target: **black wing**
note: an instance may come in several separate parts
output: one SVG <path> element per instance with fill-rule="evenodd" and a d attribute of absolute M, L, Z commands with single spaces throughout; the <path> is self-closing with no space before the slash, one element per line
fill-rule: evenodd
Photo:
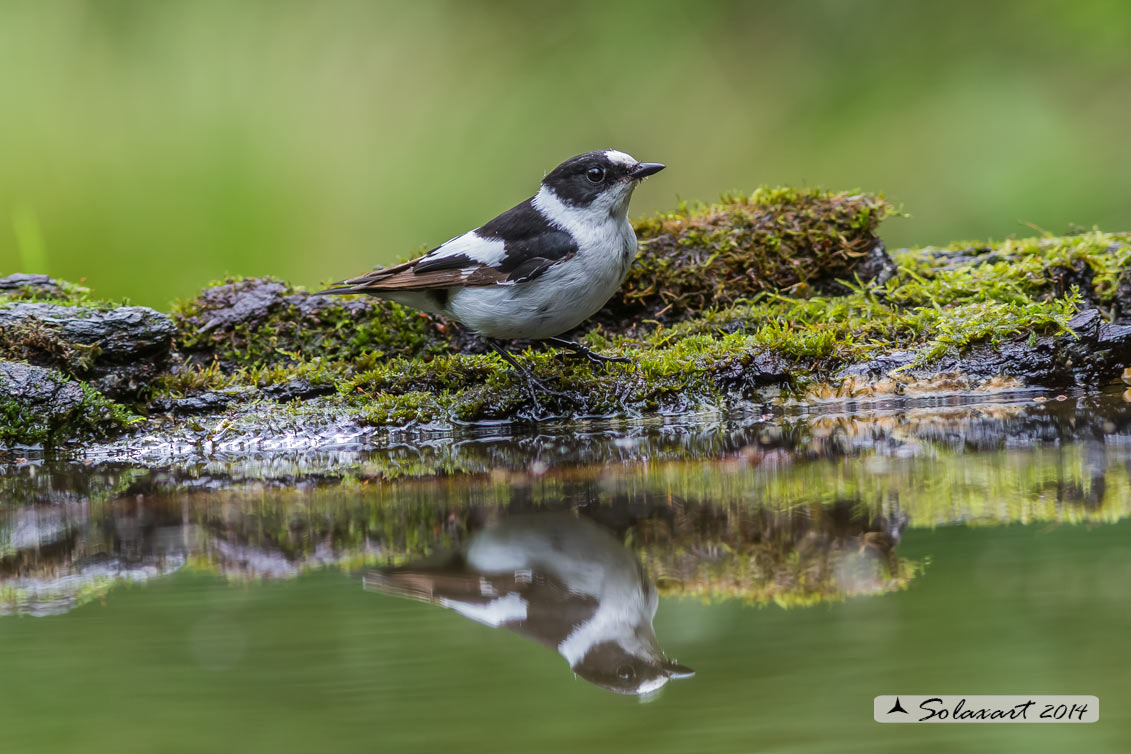
<path fill-rule="evenodd" d="M 572 236 L 566 231 L 552 224 L 533 207 L 532 200 L 528 199 L 492 220 L 476 231 L 476 235 L 488 239 L 498 239 L 504 242 L 505 254 L 494 267 L 506 278 L 501 282 L 523 282 L 537 278 L 555 264 L 569 258 L 577 252 L 578 247 Z"/>
<path fill-rule="evenodd" d="M 474 232 L 474 236 L 485 241 L 503 241 L 504 251 L 501 257 L 484 260 L 467 253 L 455 253 L 455 239 L 430 251 L 418 259 L 342 281 L 323 293 L 377 293 L 395 290 L 431 290 L 459 287 L 510 284 L 534 280 L 558 263 L 574 255 L 579 248 L 569 233 L 548 222 L 527 200 L 498 216 Z M 444 253 L 450 243 L 453 253 Z"/>

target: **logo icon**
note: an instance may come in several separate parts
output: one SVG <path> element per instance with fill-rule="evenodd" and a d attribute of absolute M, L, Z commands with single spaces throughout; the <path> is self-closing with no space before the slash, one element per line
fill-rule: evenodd
<path fill-rule="evenodd" d="M 888 710 L 888 714 L 899 712 L 905 714 L 910 714 L 902 706 L 900 702 L 900 698 L 897 696 L 894 704 L 890 710 Z"/>

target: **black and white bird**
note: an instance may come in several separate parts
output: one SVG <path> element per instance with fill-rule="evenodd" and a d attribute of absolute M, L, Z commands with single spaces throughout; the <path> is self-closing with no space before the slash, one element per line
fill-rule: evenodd
<path fill-rule="evenodd" d="M 555 649 L 580 678 L 617 693 L 642 695 L 656 691 L 670 680 L 690 677 L 695 672 L 668 659 L 661 650 L 652 623 L 659 603 L 656 590 L 637 558 L 608 531 L 588 520 L 561 513 L 517 515 L 491 524 L 474 534 L 457 553 L 444 553 L 414 564 L 367 573 L 364 580 L 366 589 L 432 602 L 488 626 L 506 628 Z"/>
<path fill-rule="evenodd" d="M 370 294 L 455 320 L 482 337 L 529 382 L 540 386 L 496 340 L 528 339 L 543 340 L 572 350 L 594 361 L 628 361 L 598 355 L 581 344 L 558 338 L 600 310 L 620 286 L 637 254 L 637 240 L 627 216 L 632 193 L 641 180 L 664 169 L 664 164 L 640 162 L 622 151 L 606 150 L 581 154 L 562 163 L 545 177 L 537 194 L 475 229 L 447 241 L 419 258 L 339 282 L 319 294 Z"/>

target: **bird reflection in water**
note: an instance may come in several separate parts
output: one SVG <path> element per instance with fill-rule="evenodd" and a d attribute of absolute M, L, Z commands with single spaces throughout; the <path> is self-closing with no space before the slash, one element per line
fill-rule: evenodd
<path fill-rule="evenodd" d="M 671 679 L 689 678 L 695 671 L 664 657 L 652 625 L 658 604 L 657 592 L 638 559 L 607 530 L 588 520 L 561 513 L 519 515 L 495 521 L 473 535 L 459 551 L 444 553 L 400 567 L 371 572 L 363 580 L 367 589 L 421 600 L 443 606 L 490 627 L 503 627 L 557 650 L 577 675 L 598 686 L 617 693 L 642 695 L 657 691 Z"/>

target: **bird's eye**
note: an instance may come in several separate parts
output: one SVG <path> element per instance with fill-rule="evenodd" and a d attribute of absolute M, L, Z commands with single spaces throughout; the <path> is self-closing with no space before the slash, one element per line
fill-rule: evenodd
<path fill-rule="evenodd" d="M 629 681 L 635 677 L 635 669 L 630 665 L 621 665 L 617 670 L 617 675 L 620 680 Z"/>
<path fill-rule="evenodd" d="M 592 183 L 596 184 L 601 183 L 604 179 L 606 174 L 604 168 L 597 166 L 595 166 L 588 169 L 586 173 L 587 179 Z"/>

